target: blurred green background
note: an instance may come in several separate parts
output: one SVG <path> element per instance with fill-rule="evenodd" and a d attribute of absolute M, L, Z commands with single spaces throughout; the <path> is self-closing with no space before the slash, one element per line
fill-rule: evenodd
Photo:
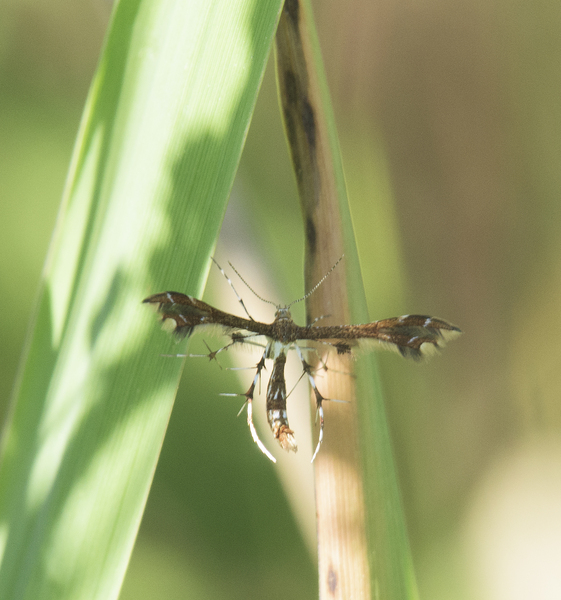
<path fill-rule="evenodd" d="M 561 318 L 561 5 L 553 0 L 403 3 L 365 0 L 315 1 L 315 14 L 339 130 L 354 223 L 372 320 L 412 312 L 438 315 L 462 327 L 466 334 L 430 364 L 416 367 L 392 355 L 379 357 L 421 597 L 435 599 L 561 598 L 561 392 L 561 359 L 558 347 Z M 242 418 L 234 419 L 240 404 L 217 394 L 242 390 L 233 373 L 192 358 L 187 364 L 122 598 L 309 598 L 317 595 L 311 499 L 309 485 L 287 484 L 286 466 L 274 466 L 256 451 Z M 4 0 L 0 30 L 0 418 L 4 420 L 83 105 L 111 11 L 108 2 Z M 279 115 L 272 62 L 264 80 L 217 255 L 233 261 L 258 292 L 285 303 L 302 294 L 302 224 Z M 228 291 L 215 273 L 207 298 L 224 306 Z"/>

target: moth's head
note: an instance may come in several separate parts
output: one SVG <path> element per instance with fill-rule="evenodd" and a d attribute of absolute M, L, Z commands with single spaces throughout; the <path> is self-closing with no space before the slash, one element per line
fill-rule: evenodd
<path fill-rule="evenodd" d="M 278 306 L 275 315 L 275 320 L 292 320 L 291 314 L 288 307 L 284 307 Z"/>

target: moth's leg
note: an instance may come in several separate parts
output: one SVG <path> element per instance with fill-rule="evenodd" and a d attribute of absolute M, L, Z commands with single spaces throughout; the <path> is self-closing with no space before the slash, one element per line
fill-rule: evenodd
<path fill-rule="evenodd" d="M 260 379 L 261 372 L 265 366 L 265 361 L 266 353 L 265 351 L 256 367 L 256 373 L 252 382 L 247 392 L 243 394 L 226 393 L 220 394 L 224 396 L 244 396 L 246 399 L 245 407 L 247 404 L 247 422 L 253 439 L 260 449 L 272 462 L 276 463 L 276 460 L 263 444 L 258 435 L 253 422 L 252 408 L 253 396 L 257 383 Z"/>
<path fill-rule="evenodd" d="M 306 375 L 315 375 L 321 371 L 327 372 L 329 370 L 336 373 L 340 373 L 350 375 L 352 376 L 352 373 L 334 370 L 327 366 L 327 359 L 324 359 L 320 353 L 318 347 L 302 346 L 295 344 L 292 346 L 297 349 L 298 354 L 303 366 L 303 371 L 297 383 Z M 314 367 L 304 358 L 303 353 L 313 353 L 313 354 L 317 360 L 319 366 Z M 319 342 L 333 349 L 333 345 L 327 342 Z M 329 352 L 325 355 L 329 357 Z"/>
<path fill-rule="evenodd" d="M 216 360 L 217 364 L 222 368 L 218 362 L 216 357 L 220 352 L 225 351 L 232 346 L 238 342 L 234 340 L 222 347 L 215 351 L 212 351 L 209 346 L 204 339 L 203 342 L 207 348 L 209 352 L 206 354 L 161 354 L 161 356 L 166 357 L 171 357 L 186 358 L 184 357 L 193 358 L 208 358 L 209 361 Z"/>
<path fill-rule="evenodd" d="M 253 422 L 252 411 L 252 404 L 254 391 L 258 381 L 260 380 L 261 371 L 265 366 L 265 359 L 266 353 L 264 352 L 261 359 L 258 364 L 255 376 L 248 390 L 245 395 L 247 399 L 247 422 L 253 439 L 260 449 L 274 464 L 276 460 L 263 444 L 258 435 Z"/>
<path fill-rule="evenodd" d="M 345 371 L 335 370 L 328 366 L 328 362 L 327 358 L 335 353 L 341 355 L 338 345 L 324 340 L 316 340 L 315 342 L 316 346 L 299 346 L 301 351 L 311 352 L 316 356 L 320 366 L 315 368 L 315 373 L 322 371 L 326 372 L 330 370 L 335 373 L 346 375 L 352 377 L 356 376 L 350 371 Z M 353 357 L 352 354 L 344 354 L 351 361 Z M 328 357 L 324 359 L 322 355 Z M 324 349 L 324 353 L 320 351 Z"/>
<path fill-rule="evenodd" d="M 255 335 L 245 335 L 237 333 L 230 334 L 231 340 L 229 343 L 213 352 L 205 340 L 203 342 L 208 350 L 208 354 L 191 354 L 161 355 L 165 356 L 199 358 L 207 357 L 209 361 L 216 360 L 217 364 L 222 368 L 216 357 L 220 353 L 227 350 L 232 347 L 244 343 L 263 347 L 262 345 L 252 341 L 247 341 Z M 229 370 L 234 370 L 234 368 L 229 368 Z"/>
<path fill-rule="evenodd" d="M 244 341 L 241 343 L 265 349 L 267 347 L 266 344 L 250 341 Z M 253 366 L 249 366 L 251 367 L 227 367 L 226 370 L 247 370 L 256 368 Z M 236 340 L 236 343 L 238 343 L 238 340 Z M 247 336 L 250 337 L 252 336 Z"/>
<path fill-rule="evenodd" d="M 193 358 L 206 357 L 211 361 L 215 360 L 221 369 L 222 367 L 216 357 L 220 352 L 225 351 L 235 343 L 231 342 L 215 351 L 212 351 L 206 341 L 207 340 L 202 340 L 209 352 L 206 354 L 189 354 L 188 357 Z"/>
<path fill-rule="evenodd" d="M 315 384 L 315 381 L 312 375 L 308 373 L 309 379 L 316 398 L 317 415 L 319 418 L 320 425 L 320 429 L 318 441 L 316 448 L 312 457 L 311 462 L 313 462 L 318 452 L 323 441 L 324 423 L 324 416 L 322 404 L 323 400 L 327 400 L 321 395 Z"/>
<path fill-rule="evenodd" d="M 325 399 L 317 388 L 313 374 L 313 368 L 305 359 L 300 348 L 296 345 L 294 346 L 301 361 L 303 369 L 303 373 L 308 376 L 309 381 L 316 398 L 317 417 L 319 417 L 320 429 L 318 441 L 317 445 L 313 454 L 311 462 L 313 463 L 323 441 L 324 421 L 324 416 L 322 404 Z"/>
<path fill-rule="evenodd" d="M 356 378 L 356 376 L 353 372 L 349 371 L 344 371 L 332 368 L 328 366 L 328 358 L 333 353 L 327 353 L 326 359 L 322 358 L 317 349 L 313 349 L 318 357 L 318 360 L 320 364 L 315 370 L 315 372 L 322 371 L 326 373 L 331 370 L 331 372 L 348 376 L 352 378 Z M 333 348 L 332 343 L 327 345 Z"/>

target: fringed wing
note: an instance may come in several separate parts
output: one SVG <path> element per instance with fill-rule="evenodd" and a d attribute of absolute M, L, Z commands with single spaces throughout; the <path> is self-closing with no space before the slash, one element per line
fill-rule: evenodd
<path fill-rule="evenodd" d="M 156 294 L 148 297 L 142 302 L 154 305 L 162 316 L 162 320 L 167 329 L 168 321 L 173 325 L 172 330 L 179 339 L 190 335 L 196 326 L 211 325 L 220 325 L 228 331 L 235 329 L 251 331 L 259 333 L 264 324 L 235 316 L 219 310 L 193 297 L 172 291 Z"/>
<path fill-rule="evenodd" d="M 311 332 L 308 339 L 329 340 L 340 354 L 351 353 L 353 346 L 358 346 L 365 349 L 371 349 L 378 346 L 399 352 L 404 357 L 419 360 L 430 356 L 435 353 L 449 341 L 456 338 L 462 333 L 459 328 L 441 319 L 420 315 L 406 315 L 361 325 L 354 325 L 338 327 L 310 327 Z"/>

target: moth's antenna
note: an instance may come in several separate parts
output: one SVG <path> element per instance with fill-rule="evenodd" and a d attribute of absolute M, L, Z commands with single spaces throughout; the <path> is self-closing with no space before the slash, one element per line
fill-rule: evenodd
<path fill-rule="evenodd" d="M 341 261 L 344 257 L 344 253 L 336 262 L 331 268 L 313 288 L 302 297 L 290 303 L 286 308 L 288 308 L 293 305 L 306 299 L 314 293 L 325 280 L 333 271 Z"/>
<path fill-rule="evenodd" d="M 251 321 L 254 321 L 253 317 L 249 313 L 242 299 L 237 292 L 234 287 L 232 282 L 228 276 L 213 257 L 211 256 L 212 260 L 219 269 L 223 275 L 227 280 L 235 294 L 239 302 L 242 306 L 245 312 Z M 234 271 L 238 272 L 234 268 Z M 230 266 L 232 266 L 231 264 L 230 262 Z"/>
<path fill-rule="evenodd" d="M 230 266 L 241 280 L 247 287 L 257 298 L 266 303 L 267 303 L 271 304 L 275 306 L 277 305 L 273 302 L 262 297 L 257 293 L 253 290 L 253 289 L 245 280 L 237 270 L 232 264 L 230 261 L 229 264 Z"/>

